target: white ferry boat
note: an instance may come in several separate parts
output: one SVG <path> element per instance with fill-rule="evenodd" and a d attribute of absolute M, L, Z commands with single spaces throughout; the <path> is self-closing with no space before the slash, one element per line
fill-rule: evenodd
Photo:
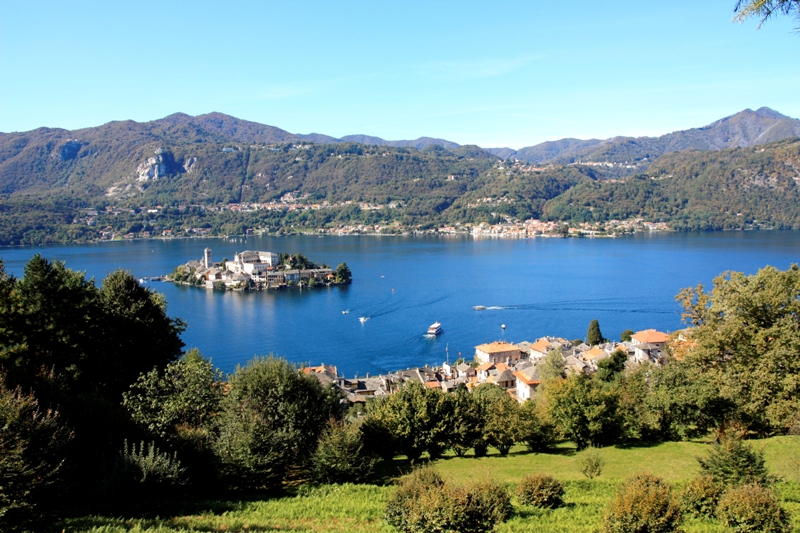
<path fill-rule="evenodd" d="M 427 331 L 427 335 L 431 335 L 434 336 L 439 334 L 443 331 L 440 323 L 439 322 L 435 322 L 430 326 L 429 327 Z"/>

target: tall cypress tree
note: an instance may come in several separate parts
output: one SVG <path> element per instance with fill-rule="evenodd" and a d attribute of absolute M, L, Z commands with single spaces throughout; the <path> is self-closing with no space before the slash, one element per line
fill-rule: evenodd
<path fill-rule="evenodd" d="M 590 346 L 594 346 L 602 343 L 604 339 L 601 333 L 598 320 L 594 319 L 590 323 L 587 334 L 587 341 Z"/>

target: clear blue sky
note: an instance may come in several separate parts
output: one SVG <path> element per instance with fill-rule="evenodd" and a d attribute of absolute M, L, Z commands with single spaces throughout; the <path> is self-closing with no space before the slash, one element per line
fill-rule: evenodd
<path fill-rule="evenodd" d="M 574 0 L 570 2 L 372 1 L 187 1 L 6 1 L 0 16 L 0 132 L 23 131 L 42 126 L 76 129 L 121 119 L 154 120 L 179 111 L 194 115 L 215 111 L 301 133 L 319 132 L 335 136 L 362 133 L 390 139 L 409 139 L 427 135 L 485 147 L 508 146 L 516 148 L 565 137 L 604 138 L 616 135 L 656 135 L 706 124 L 746 108 L 769 107 L 800 118 L 800 34 L 792 31 L 793 19 L 776 17 L 757 30 L 755 20 L 742 25 L 731 22 L 735 0 L 594 1 Z"/>

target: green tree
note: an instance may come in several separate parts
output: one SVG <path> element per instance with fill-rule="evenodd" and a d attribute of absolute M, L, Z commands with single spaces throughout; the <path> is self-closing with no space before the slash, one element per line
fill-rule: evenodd
<path fill-rule="evenodd" d="M 474 397 L 465 386 L 460 385 L 452 395 L 448 396 L 452 403 L 452 412 L 449 446 L 455 452 L 457 456 L 461 457 L 482 437 L 483 417 L 481 409 Z"/>
<path fill-rule="evenodd" d="M 800 22 L 800 0 L 737 0 L 734 10 L 736 14 L 733 20 L 740 22 L 753 17 L 760 19 L 759 23 L 759 27 L 770 18 L 775 15 L 781 14 L 786 15 L 792 15 Z"/>
<path fill-rule="evenodd" d="M 545 357 L 541 359 L 538 364 L 539 368 L 539 374 L 543 382 L 559 379 L 566 377 L 565 364 L 565 359 L 562 350 L 559 348 L 554 350 L 549 351 Z"/>
<path fill-rule="evenodd" d="M 337 266 L 335 273 L 335 281 L 338 283 L 351 283 L 352 275 L 350 270 L 346 263 L 343 262 Z"/>
<path fill-rule="evenodd" d="M 274 489 L 280 486 L 289 465 L 304 458 L 315 449 L 318 436 L 329 418 L 338 414 L 338 395 L 324 388 L 316 378 L 299 373 L 296 367 L 284 359 L 269 356 L 253 358 L 245 367 L 238 366 L 229 381 L 230 389 L 222 402 L 217 424 L 219 435 L 214 446 L 230 485 L 244 487 Z"/>
<path fill-rule="evenodd" d="M 451 417 L 451 402 L 440 389 L 426 389 L 421 383 L 413 382 L 403 386 L 394 394 L 377 402 L 370 408 L 364 429 L 369 439 L 369 449 L 376 445 L 380 447 L 390 446 L 397 452 L 405 455 L 412 461 L 417 460 L 426 450 L 434 457 L 441 453 L 450 441 L 448 422 Z M 375 442 L 375 438 L 381 438 L 380 442 Z"/>
<path fill-rule="evenodd" d="M 222 396 L 222 372 L 216 368 L 195 348 L 186 353 L 182 358 L 168 365 L 163 373 L 154 368 L 146 374 L 142 374 L 123 396 L 123 403 L 133 420 L 155 435 L 165 438 L 174 438 L 180 429 L 193 429 L 197 430 L 209 428 L 214 416 L 218 413 Z"/>
<path fill-rule="evenodd" d="M 324 483 L 343 483 L 348 482 L 355 483 L 365 481 L 370 474 L 377 460 L 375 456 L 365 453 L 362 436 L 356 424 L 331 420 L 321 435 L 316 449 L 311 458 L 312 475 L 317 482 Z"/>
<path fill-rule="evenodd" d="M 634 334 L 634 330 L 626 329 L 621 333 L 620 338 L 621 342 L 630 342 L 633 334 Z"/>
<path fill-rule="evenodd" d="M 545 390 L 545 399 L 549 414 L 559 430 L 568 438 L 574 442 L 580 451 L 590 445 L 601 446 L 614 442 L 620 434 L 620 430 L 617 409 L 618 399 L 614 391 L 603 387 L 601 383 L 582 374 L 575 374 L 566 379 L 550 382 Z"/>
<path fill-rule="evenodd" d="M 597 378 L 608 383 L 624 371 L 626 363 L 628 359 L 628 355 L 626 351 L 622 349 L 616 349 L 608 358 L 601 360 L 598 364 Z"/>
<path fill-rule="evenodd" d="M 588 345 L 593 346 L 599 345 L 605 341 L 601 333 L 599 323 L 597 319 L 593 319 L 590 323 L 587 333 L 587 341 Z"/>
<path fill-rule="evenodd" d="M 702 285 L 682 290 L 676 297 L 684 307 L 683 319 L 694 327 L 689 330 L 688 337 L 695 345 L 681 362 L 696 369 L 701 378 L 714 384 L 721 398 L 736 406 L 736 412 L 728 414 L 761 433 L 787 430 L 800 423 L 800 360 L 796 355 L 800 350 L 800 337 L 796 333 L 800 325 L 800 267 L 793 265 L 786 272 L 767 266 L 751 276 L 736 272 L 727 272 L 716 278 L 712 292 L 706 293 Z"/>
<path fill-rule="evenodd" d="M 65 455 L 65 449 L 71 438 L 71 432 L 64 427 L 56 411 L 41 411 L 37 400 L 31 394 L 25 395 L 19 389 L 13 390 L 7 389 L 0 378 L 0 529 L 8 532 L 41 530 L 52 521 L 47 515 L 47 505 L 52 498 L 48 491 L 51 486 L 59 480 L 59 475 Z"/>

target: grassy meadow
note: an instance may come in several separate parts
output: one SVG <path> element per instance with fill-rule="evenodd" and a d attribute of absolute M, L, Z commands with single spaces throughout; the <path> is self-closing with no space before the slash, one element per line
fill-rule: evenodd
<path fill-rule="evenodd" d="M 593 532 L 600 528 L 606 506 L 624 479 L 636 472 L 650 472 L 670 482 L 676 490 L 698 473 L 696 457 L 704 455 L 709 445 L 697 442 L 670 442 L 653 445 L 615 446 L 602 449 L 605 465 L 601 476 L 589 482 L 580 472 L 579 462 L 582 453 L 567 443 L 546 454 L 528 453 L 523 446 L 515 447 L 506 458 L 492 453 L 483 458 L 448 456 L 433 463 L 445 479 L 466 484 L 478 479 L 491 478 L 507 484 L 511 492 L 525 475 L 538 472 L 551 474 L 566 484 L 565 507 L 553 510 L 543 510 L 515 504 L 516 515 L 497 528 L 498 532 L 542 532 L 546 533 Z M 302 485 L 289 489 L 285 496 L 241 501 L 216 501 L 200 503 L 203 512 L 149 519 L 92 516 L 68 519 L 58 526 L 66 532 L 119 533 L 234 532 L 388 532 L 395 531 L 381 520 L 384 507 L 393 489 L 391 481 L 409 468 L 408 462 L 398 459 L 392 464 L 383 466 L 379 472 L 381 483 L 368 485 L 327 485 L 314 487 Z M 784 506 L 791 514 L 794 530 L 800 530 L 800 437 L 786 436 L 750 442 L 757 449 L 763 448 L 771 472 L 783 478 L 777 487 Z M 683 528 L 686 533 L 720 533 L 726 530 L 716 521 L 685 520 Z"/>

